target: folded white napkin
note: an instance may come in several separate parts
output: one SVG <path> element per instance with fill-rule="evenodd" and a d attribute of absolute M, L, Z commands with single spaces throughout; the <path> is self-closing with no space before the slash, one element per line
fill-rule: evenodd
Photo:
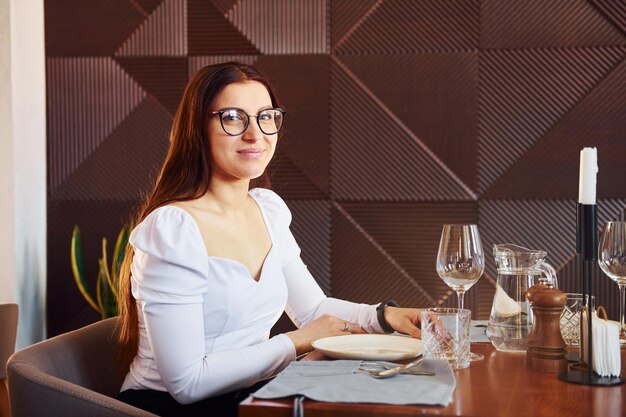
<path fill-rule="evenodd" d="M 615 376 L 619 376 L 621 369 L 621 362 L 619 336 L 619 326 L 607 320 L 600 319 L 595 311 L 593 311 L 592 320 L 592 339 L 593 355 L 592 362 L 593 370 L 599 375 L 604 377 Z M 584 363 L 589 363 L 587 349 L 588 325 L 586 310 L 582 312 L 582 330 L 584 343 L 581 343 L 581 350 Z"/>
<path fill-rule="evenodd" d="M 266 385 L 252 395 L 257 398 L 270 399 L 301 395 L 317 401 L 355 403 L 413 404 L 446 405 L 450 403 L 456 384 L 455 376 L 446 360 L 426 359 L 417 367 L 421 370 L 435 372 L 435 376 L 421 376 L 401 374 L 387 379 L 376 379 L 364 373 L 356 373 L 362 361 L 356 360 L 314 361 L 293 362 Z"/>

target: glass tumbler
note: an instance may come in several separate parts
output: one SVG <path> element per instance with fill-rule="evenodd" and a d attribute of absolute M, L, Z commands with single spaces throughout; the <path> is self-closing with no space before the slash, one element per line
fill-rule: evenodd
<path fill-rule="evenodd" d="M 471 311 L 467 309 L 449 308 L 429 308 L 421 311 L 421 330 L 424 353 L 423 354 L 424 358 L 439 359 L 447 359 L 453 369 L 460 369 L 467 368 L 470 364 L 470 333 Z"/>
<path fill-rule="evenodd" d="M 577 293 L 566 293 L 566 303 L 560 317 L 560 324 L 561 334 L 565 342 L 568 347 L 578 347 L 580 342 L 580 323 L 581 309 L 585 304 L 583 301 L 583 294 Z M 595 310 L 595 296 L 592 296 L 590 309 Z"/>

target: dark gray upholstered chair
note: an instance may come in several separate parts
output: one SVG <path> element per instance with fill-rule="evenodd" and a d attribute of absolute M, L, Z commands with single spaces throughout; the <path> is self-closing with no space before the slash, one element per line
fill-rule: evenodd
<path fill-rule="evenodd" d="M 10 417 L 9 400 L 6 381 L 6 367 L 8 359 L 13 353 L 15 349 L 18 319 L 18 308 L 17 304 L 0 304 L 0 417 Z"/>
<path fill-rule="evenodd" d="M 136 408 L 115 399 L 121 385 L 122 380 L 116 373 L 113 363 L 116 343 L 115 337 L 117 318 L 111 318 L 44 341 L 21 350 L 12 355 L 7 366 L 8 372 L 9 392 L 13 417 L 47 417 L 58 416 L 71 417 L 156 416 L 153 414 Z"/>

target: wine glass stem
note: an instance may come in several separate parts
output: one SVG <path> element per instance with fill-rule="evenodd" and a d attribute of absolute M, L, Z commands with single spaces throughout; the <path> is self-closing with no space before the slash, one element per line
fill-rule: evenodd
<path fill-rule="evenodd" d="M 625 302 L 626 288 L 626 284 L 618 284 L 618 285 L 620 292 L 620 301 L 619 305 L 620 311 L 619 309 L 620 319 L 620 334 L 624 334 L 625 316 Z"/>
<path fill-rule="evenodd" d="M 458 307 L 459 309 L 463 309 L 464 307 L 464 297 L 465 291 L 457 291 L 458 303 Z M 623 320 L 623 316 L 622 314 L 622 318 Z"/>

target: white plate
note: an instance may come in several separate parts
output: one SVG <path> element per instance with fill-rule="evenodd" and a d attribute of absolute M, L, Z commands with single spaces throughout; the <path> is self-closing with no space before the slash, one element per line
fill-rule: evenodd
<path fill-rule="evenodd" d="M 312 342 L 313 347 L 331 358 L 340 359 L 381 360 L 389 361 L 413 358 L 422 352 L 422 340 L 409 337 L 392 335 L 367 334 L 353 334 L 322 338 Z"/>

